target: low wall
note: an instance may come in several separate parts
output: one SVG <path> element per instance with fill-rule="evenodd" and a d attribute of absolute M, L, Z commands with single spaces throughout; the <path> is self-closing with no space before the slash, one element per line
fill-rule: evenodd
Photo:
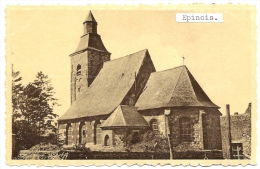
<path fill-rule="evenodd" d="M 73 160 L 82 159 L 170 159 L 170 155 L 169 153 L 149 152 L 69 152 L 67 159 Z M 222 151 L 188 151 L 184 152 L 173 152 L 173 160 L 176 159 L 223 159 Z"/>
<path fill-rule="evenodd" d="M 76 151 L 72 150 L 68 150 L 66 151 L 62 150 L 62 151 L 57 152 L 59 156 L 63 155 L 63 157 L 66 153 L 66 160 L 74 160 L 101 159 L 170 159 L 170 157 L 169 153 L 147 152 L 99 152 L 95 151 L 91 152 Z M 173 160 L 176 159 L 223 159 L 222 155 L 222 151 L 188 151 L 186 152 L 173 152 Z M 51 160 L 51 158 L 47 156 L 53 154 L 52 152 L 48 151 L 24 151 L 24 150 L 21 152 L 25 158 L 27 153 L 29 156 L 33 154 L 34 159 L 39 160 Z M 38 155 L 40 158 L 35 157 Z"/>

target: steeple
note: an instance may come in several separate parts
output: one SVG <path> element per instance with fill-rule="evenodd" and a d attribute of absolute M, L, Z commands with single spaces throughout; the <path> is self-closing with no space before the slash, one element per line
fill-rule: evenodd
<path fill-rule="evenodd" d="M 110 60 L 110 54 L 105 47 L 99 34 L 97 34 L 97 23 L 93 15 L 90 11 L 87 17 L 83 22 L 84 30 L 84 34 L 80 37 L 80 41 L 76 49 L 73 53 L 69 55 L 71 58 L 71 104 L 77 99 L 79 95 L 89 87 L 96 77 L 103 66 L 104 62 Z"/>
<path fill-rule="evenodd" d="M 84 35 L 88 34 L 89 33 L 97 34 L 97 23 L 91 11 L 89 11 L 89 13 L 87 17 L 86 16 L 86 20 L 83 22 L 84 28 Z"/>

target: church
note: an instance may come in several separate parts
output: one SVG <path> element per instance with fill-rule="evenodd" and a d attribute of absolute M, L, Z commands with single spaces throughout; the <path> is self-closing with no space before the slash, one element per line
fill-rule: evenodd
<path fill-rule="evenodd" d="M 152 130 L 155 134 L 159 134 L 163 137 L 168 137 L 173 150 L 179 151 L 192 150 L 222 150 L 221 138 L 220 119 L 221 114 L 218 106 L 211 101 L 185 65 L 162 71 L 156 72 L 153 62 L 147 49 L 142 50 L 117 59 L 111 60 L 111 54 L 105 47 L 97 30 L 97 22 L 90 11 L 89 14 L 83 24 L 84 32 L 75 51 L 70 55 L 71 63 L 71 105 L 65 114 L 58 119 L 59 128 L 59 132 L 64 134 L 65 140 L 65 144 L 70 145 L 79 143 L 89 145 L 95 145 L 112 147 L 124 144 L 124 139 L 128 134 L 139 133 L 143 133 L 148 130 Z"/>

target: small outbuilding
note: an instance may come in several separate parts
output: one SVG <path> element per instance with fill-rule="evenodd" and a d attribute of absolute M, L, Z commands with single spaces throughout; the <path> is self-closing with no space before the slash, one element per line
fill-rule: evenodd
<path fill-rule="evenodd" d="M 126 105 L 119 105 L 103 124 L 101 127 L 102 129 L 102 141 L 103 139 L 102 145 L 105 146 L 113 146 L 124 145 L 125 141 L 129 134 L 133 134 L 133 139 L 138 136 L 139 133 L 144 133 L 145 131 L 149 126 L 148 124 L 142 115 L 137 112 L 137 107 Z"/>

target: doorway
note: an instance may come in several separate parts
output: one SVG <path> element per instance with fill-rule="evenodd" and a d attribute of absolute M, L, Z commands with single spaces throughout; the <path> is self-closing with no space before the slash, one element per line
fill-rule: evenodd
<path fill-rule="evenodd" d="M 104 146 L 110 146 L 110 140 L 108 135 L 106 135 L 104 139 Z"/>

